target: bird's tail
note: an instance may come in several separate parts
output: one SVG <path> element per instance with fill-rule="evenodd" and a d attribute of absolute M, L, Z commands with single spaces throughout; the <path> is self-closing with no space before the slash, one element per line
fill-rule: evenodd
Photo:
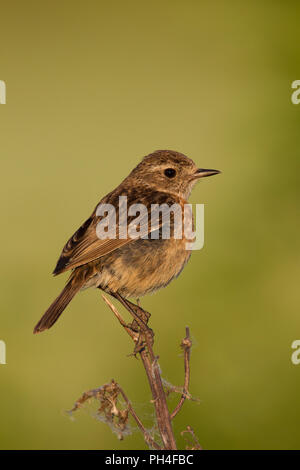
<path fill-rule="evenodd" d="M 39 333 L 43 331 L 52 327 L 72 299 L 81 288 L 84 282 L 81 280 L 75 278 L 71 278 L 57 298 L 53 302 L 39 321 L 35 327 L 33 333 Z"/>

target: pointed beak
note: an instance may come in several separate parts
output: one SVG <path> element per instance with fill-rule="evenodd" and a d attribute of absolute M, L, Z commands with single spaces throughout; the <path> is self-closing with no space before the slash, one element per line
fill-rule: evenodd
<path fill-rule="evenodd" d="M 196 178 L 200 178 L 215 175 L 221 173 L 221 171 L 212 169 L 205 169 L 199 168 L 201 169 L 197 169 L 193 177 Z"/>

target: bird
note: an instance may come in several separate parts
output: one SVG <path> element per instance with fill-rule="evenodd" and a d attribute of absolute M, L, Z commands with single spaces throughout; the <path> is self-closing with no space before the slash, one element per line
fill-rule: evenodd
<path fill-rule="evenodd" d="M 161 235 L 164 224 L 161 214 L 153 228 L 148 219 L 140 219 L 139 232 L 134 236 L 121 237 L 119 229 L 115 238 L 99 238 L 97 231 L 100 222 L 105 220 L 104 214 L 99 215 L 99 207 L 113 207 L 120 219 L 121 215 L 119 204 L 120 197 L 126 197 L 128 207 L 135 205 L 144 205 L 149 216 L 152 206 L 163 205 L 184 208 L 194 186 L 201 178 L 218 174 L 219 170 L 199 168 L 192 159 L 179 152 L 171 150 L 157 150 L 145 156 L 124 180 L 111 192 L 101 199 L 90 216 L 71 237 L 64 246 L 53 273 L 55 276 L 70 270 L 70 276 L 64 288 L 47 310 L 34 328 L 34 333 L 39 333 L 52 327 L 70 302 L 79 291 L 92 287 L 98 288 L 116 298 L 126 307 L 133 309 L 139 307 L 128 299 L 139 298 L 165 287 L 180 274 L 190 257 L 192 250 L 186 247 L 187 237 L 175 238 L 175 213 L 170 219 L 170 238 L 165 238 Z M 127 213 L 127 225 L 135 219 Z"/>

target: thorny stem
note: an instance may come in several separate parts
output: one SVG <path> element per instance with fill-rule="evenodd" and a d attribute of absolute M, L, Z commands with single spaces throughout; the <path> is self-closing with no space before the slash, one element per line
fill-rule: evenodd
<path fill-rule="evenodd" d="M 174 435 L 172 427 L 170 414 L 167 406 L 166 397 L 163 387 L 159 369 L 157 362 L 157 359 L 154 354 L 148 332 L 144 330 L 143 322 L 139 322 L 140 331 L 144 333 L 145 340 L 148 348 L 141 348 L 139 354 L 142 360 L 145 369 L 152 394 L 153 401 L 155 408 L 158 427 L 163 443 L 164 449 L 173 450 L 177 449 Z M 106 297 L 103 294 L 102 297 L 121 323 L 124 328 L 126 324 L 124 321 L 119 313 L 116 315 L 116 309 Z M 130 313 L 133 313 L 129 306 L 125 302 L 121 302 Z M 136 337 L 133 337 L 133 332 L 129 333 L 127 325 L 126 327 L 127 333 L 137 342 Z M 139 334 L 140 333 L 136 333 L 138 338 Z M 132 316 L 135 318 L 136 314 Z"/>
<path fill-rule="evenodd" d="M 151 401 L 154 405 L 159 432 L 163 443 L 162 447 L 154 440 L 139 418 L 122 388 L 113 380 L 108 384 L 86 392 L 78 399 L 70 412 L 74 412 L 88 400 L 94 398 L 100 402 L 99 414 L 104 416 L 106 422 L 112 426 L 114 431 L 118 433 L 119 438 L 122 439 L 127 427 L 128 417 L 130 413 L 143 435 L 146 443 L 151 447 L 157 450 L 176 450 L 177 448 L 171 422 L 183 406 L 186 398 L 191 399 L 188 389 L 190 377 L 190 351 L 192 345 L 189 328 L 186 326 L 186 337 L 181 341 L 181 346 L 184 351 L 184 368 L 185 372 L 184 385 L 180 391 L 181 397 L 174 411 L 170 414 L 167 404 L 166 397 L 168 393 L 164 391 L 163 382 L 158 363 L 158 358 L 153 351 L 153 331 L 147 326 L 150 314 L 134 304 L 118 295 L 114 295 L 132 315 L 134 320 L 131 324 L 127 324 L 111 301 L 102 295 L 103 299 L 112 311 L 121 325 L 134 342 L 135 346 L 133 355 L 140 355 L 146 372 L 152 395 Z M 181 432 L 182 436 L 186 433 L 192 437 L 193 441 L 190 446 L 185 449 L 202 449 L 192 429 L 189 425 L 186 430 Z M 126 409 L 118 408 L 118 395 L 122 396 L 126 404 Z M 171 390 L 179 392 L 178 388 L 172 386 Z"/>
<path fill-rule="evenodd" d="M 163 443 L 163 449 L 176 450 L 177 448 L 172 426 L 171 421 L 181 409 L 186 398 L 189 394 L 188 391 L 190 372 L 189 363 L 191 344 L 189 328 L 186 328 L 186 336 L 182 341 L 181 345 L 184 350 L 184 362 L 185 372 L 184 389 L 180 401 L 171 415 L 168 409 L 165 393 L 156 356 L 153 351 L 153 342 L 150 338 L 146 319 L 146 323 L 138 317 L 129 304 L 123 298 L 118 298 L 127 310 L 131 313 L 139 327 L 139 331 L 135 331 L 127 325 L 114 305 L 102 294 L 103 299 L 113 312 L 122 326 L 131 337 L 137 346 L 140 339 L 140 335 L 142 334 L 146 343 L 146 347 L 140 347 L 138 351 L 143 363 L 147 376 L 151 391 L 156 413 L 158 427 Z M 139 419 L 139 424 L 135 413 L 134 418 L 145 436 L 145 429 Z M 155 448 L 159 448 L 158 444 L 151 442 Z"/>

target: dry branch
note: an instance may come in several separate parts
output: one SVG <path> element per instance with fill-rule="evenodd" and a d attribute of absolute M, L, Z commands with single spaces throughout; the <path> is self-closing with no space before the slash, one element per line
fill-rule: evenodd
<path fill-rule="evenodd" d="M 180 344 L 184 352 L 184 385 L 180 391 L 181 397 L 174 411 L 170 414 L 167 404 L 167 393 L 164 388 L 164 382 L 161 375 L 158 363 L 158 356 L 155 356 L 153 349 L 153 331 L 147 326 L 150 314 L 139 307 L 124 299 L 116 297 L 130 313 L 134 319 L 131 324 L 127 324 L 117 309 L 108 298 L 102 295 L 103 299 L 114 314 L 118 321 L 133 341 L 135 345 L 134 356 L 140 355 L 148 380 L 152 396 L 152 402 L 155 409 L 157 425 L 162 442 L 162 446 L 157 443 L 149 433 L 138 416 L 123 389 L 114 381 L 99 388 L 84 393 L 80 399 L 76 402 L 71 412 L 75 411 L 91 398 L 95 398 L 101 403 L 98 411 L 122 439 L 127 428 L 128 416 L 131 415 L 142 433 L 145 441 L 153 449 L 176 450 L 177 447 L 172 426 L 172 420 L 181 409 L 186 399 L 190 399 L 189 389 L 190 375 L 190 353 L 192 345 L 189 328 L 186 326 L 186 336 Z M 188 433 L 193 439 L 193 449 L 201 448 L 192 428 L 188 426 L 181 434 Z M 120 407 L 118 400 L 121 395 L 127 407 Z M 168 385 L 169 390 L 178 392 L 179 388 Z"/>
<path fill-rule="evenodd" d="M 103 294 L 102 297 L 117 317 L 119 321 L 127 332 L 134 340 L 136 344 L 140 341 L 141 343 L 140 350 L 138 351 L 144 366 L 152 393 L 152 397 L 155 408 L 158 427 L 163 443 L 164 449 L 173 450 L 177 449 L 174 435 L 172 427 L 170 414 L 167 405 L 166 396 L 164 391 L 157 360 L 158 359 L 154 354 L 149 333 L 145 328 L 143 323 L 139 322 L 140 329 L 137 337 L 133 337 L 131 333 L 127 330 L 129 329 L 125 322 L 117 310 L 110 301 Z M 132 315 L 132 310 L 126 305 L 124 305 Z M 143 342 L 147 343 L 145 347 L 143 347 Z M 136 320 L 136 313 L 134 317 Z"/>

